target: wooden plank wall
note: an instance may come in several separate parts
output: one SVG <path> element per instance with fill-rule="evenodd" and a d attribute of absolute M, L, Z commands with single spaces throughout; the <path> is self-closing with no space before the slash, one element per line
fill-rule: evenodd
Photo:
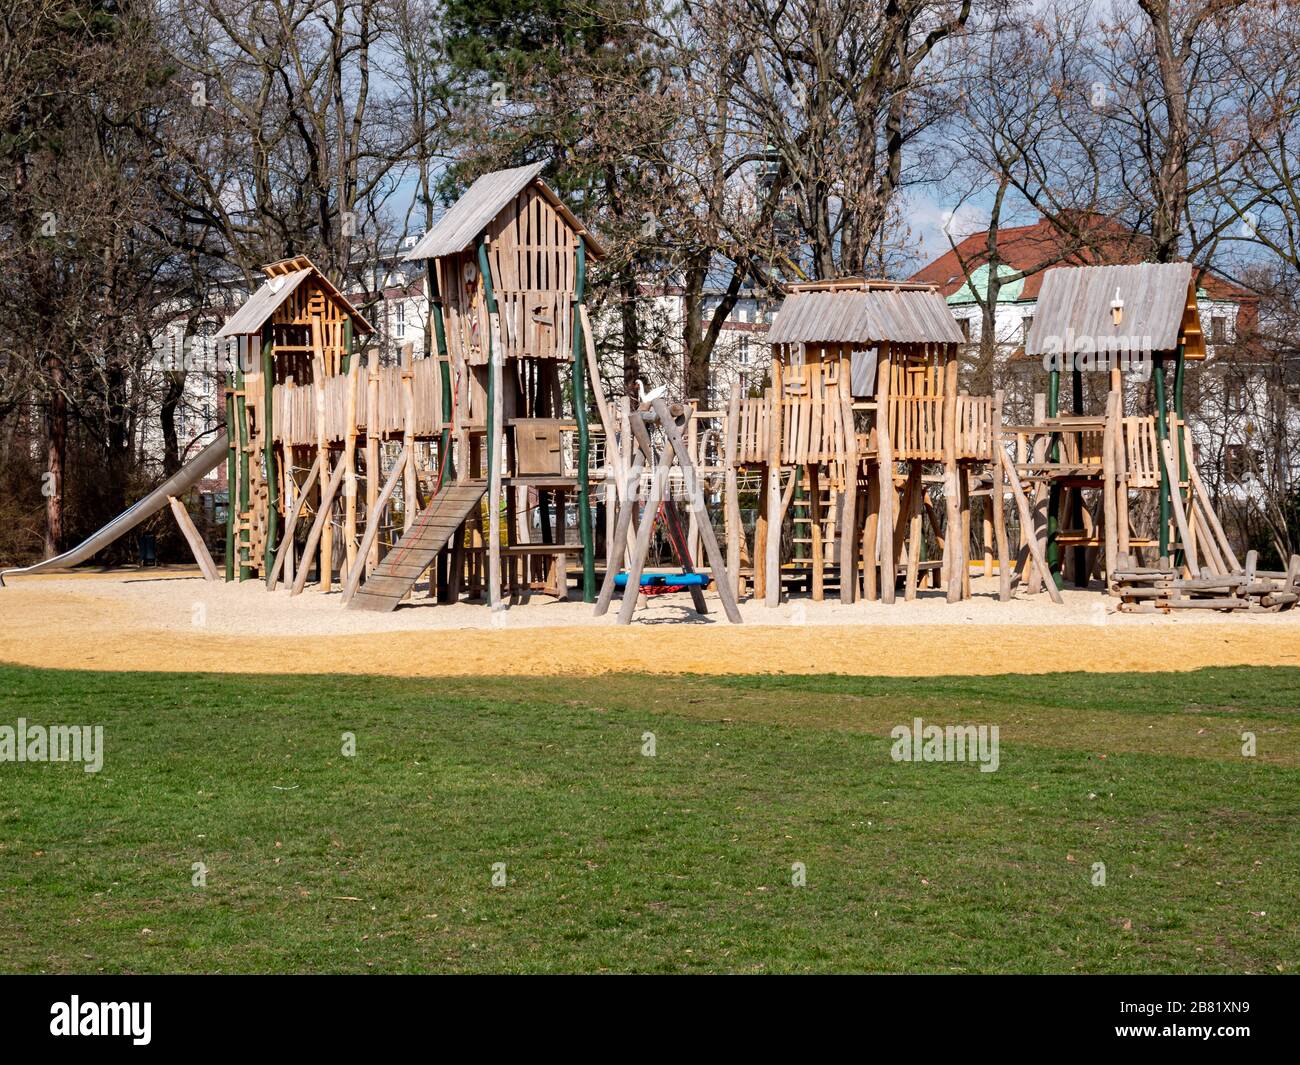
<path fill-rule="evenodd" d="M 300 385 L 295 380 L 274 386 L 274 428 L 277 441 L 291 445 L 313 446 L 318 442 L 316 403 L 313 387 Z M 414 436 L 424 439 L 433 438 L 441 432 L 440 404 L 441 388 L 436 359 L 419 359 L 413 361 L 414 385 Z M 401 439 L 405 430 L 405 396 L 400 365 L 378 368 L 376 435 L 384 439 Z M 346 442 L 349 429 L 347 422 L 349 385 L 347 376 L 336 375 L 325 378 L 325 438 L 331 442 Z M 356 428 L 363 433 L 369 432 L 367 403 L 358 403 L 356 410 Z"/>

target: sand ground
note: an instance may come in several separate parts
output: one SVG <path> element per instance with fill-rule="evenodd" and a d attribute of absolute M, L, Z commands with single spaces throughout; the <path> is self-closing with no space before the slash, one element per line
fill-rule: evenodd
<path fill-rule="evenodd" d="M 1041 596 L 1000 604 L 992 581 L 974 581 L 975 599 L 952 607 L 933 593 L 911 603 L 843 605 L 797 598 L 774 609 L 744 601 L 742 627 L 727 624 L 719 609 L 705 619 L 692 614 L 687 594 L 656 598 L 639 610 L 631 627 L 617 627 L 614 614 L 595 619 L 589 605 L 534 596 L 531 602 L 495 614 L 480 605 L 435 606 L 424 592 L 389 615 L 343 610 L 338 594 L 267 592 L 259 583 L 207 585 L 193 570 L 93 571 L 12 579 L 0 593 L 0 661 L 40 667 L 115 670 L 383 674 L 408 676 L 594 674 L 616 671 L 659 673 L 833 673 L 904 676 L 1092 671 L 1186 670 L 1215 665 L 1300 665 L 1300 612 L 1261 616 L 1231 616 L 1209 613 L 1170 618 L 1122 615 L 1098 592 L 1067 591 L 1061 607 Z"/>

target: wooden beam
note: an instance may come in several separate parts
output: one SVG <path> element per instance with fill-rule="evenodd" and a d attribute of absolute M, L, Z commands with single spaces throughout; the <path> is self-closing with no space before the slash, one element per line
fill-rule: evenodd
<path fill-rule="evenodd" d="M 360 557 L 367 557 L 373 547 L 377 551 L 377 538 L 380 525 L 380 516 L 392 495 L 410 460 L 410 452 L 403 447 L 382 489 L 369 509 L 367 516 L 365 532 L 359 550 Z M 343 603 L 347 603 L 360 585 L 363 568 L 359 566 L 353 568 L 349 573 L 342 594 Z M 378 473 L 377 467 L 374 473 Z"/>
<path fill-rule="evenodd" d="M 211 583 L 220 580 L 217 568 L 206 544 L 198 532 L 183 502 L 175 496 L 167 496 L 173 514 L 205 579 Z"/>
<path fill-rule="evenodd" d="M 335 467 L 328 484 L 321 493 L 319 506 L 305 545 L 300 566 L 293 585 L 291 594 L 296 596 L 302 592 L 310 569 L 309 561 L 319 543 L 323 543 L 324 535 L 330 528 L 330 512 L 344 473 L 343 463 Z M 326 568 L 321 574 L 321 586 L 323 591 L 328 588 L 330 579 L 329 568 L 325 561 L 326 556 L 322 550 L 322 563 Z"/>
<path fill-rule="evenodd" d="M 1049 595 L 1053 602 L 1059 604 L 1063 602 L 1061 594 L 1050 574 L 1040 542 L 1033 528 L 1033 522 L 1028 502 L 1019 481 L 1019 475 L 1006 454 L 1005 449 L 997 448 L 1001 464 L 1011 485 L 1018 509 L 1027 546 L 1035 566 L 1043 580 Z"/>
<path fill-rule="evenodd" d="M 279 576 L 293 548 L 293 540 L 297 522 L 305 506 L 309 493 L 319 474 L 321 467 L 321 457 L 318 453 L 302 486 L 295 494 L 295 503 L 285 527 L 272 569 L 267 578 L 267 589 L 273 591 L 278 583 Z M 303 564 L 306 568 L 309 564 L 304 555 Z"/>

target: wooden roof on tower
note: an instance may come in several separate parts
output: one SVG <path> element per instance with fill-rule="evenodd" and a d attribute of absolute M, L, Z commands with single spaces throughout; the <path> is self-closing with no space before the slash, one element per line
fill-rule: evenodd
<path fill-rule="evenodd" d="M 470 248 L 492 221 L 515 200 L 518 195 L 531 185 L 535 185 L 573 231 L 583 237 L 589 254 L 594 258 L 603 258 L 605 253 L 602 245 L 539 176 L 546 164 L 536 163 L 526 166 L 492 172 L 479 177 L 403 258 L 408 262 L 457 254 Z"/>
<path fill-rule="evenodd" d="M 273 314 L 306 279 L 314 278 L 326 295 L 351 319 L 358 334 L 374 333 L 374 328 L 320 270 L 304 255 L 268 264 L 262 268 L 268 279 L 223 325 L 215 337 L 221 338 L 256 334 Z"/>

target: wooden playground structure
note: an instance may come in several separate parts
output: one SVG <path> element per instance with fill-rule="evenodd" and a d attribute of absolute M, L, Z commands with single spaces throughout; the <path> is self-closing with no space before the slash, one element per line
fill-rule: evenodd
<path fill-rule="evenodd" d="M 1060 603 L 1062 586 L 1098 583 L 1128 611 L 1287 609 L 1300 598 L 1300 558 L 1280 572 L 1261 572 L 1252 553 L 1239 563 L 1198 473 L 1182 400 L 1186 363 L 1206 357 L 1190 264 L 1056 268 L 1046 273 L 1024 356 L 1043 360 L 1047 383 L 1027 424 L 1006 424 L 1004 394 L 970 395 L 959 384 L 961 333 L 943 297 L 932 286 L 853 278 L 791 285 L 768 331 L 772 359 L 766 387 L 746 395 L 734 384 L 724 410 L 668 401 L 661 389 L 638 398 L 604 396 L 585 302 L 587 262 L 604 257 L 602 246 L 541 179 L 539 164 L 480 177 L 405 257 L 424 264 L 429 317 L 425 352 L 405 346 L 396 365 L 381 364 L 366 317 L 304 256 L 268 265 L 265 282 L 219 331 L 237 355 L 226 393 L 226 434 L 166 484 L 76 549 L 28 570 L 73 565 L 169 503 L 207 578 L 221 577 L 177 497 L 224 458 L 230 494 L 224 579 L 332 591 L 351 609 L 392 610 L 425 582 L 433 602 L 483 601 L 496 610 L 539 593 L 567 599 L 571 586 L 602 615 L 622 587 L 619 621 L 630 622 L 640 596 L 669 588 L 687 591 L 700 614 L 713 587 L 729 621 L 740 622 L 737 600 L 750 588 L 755 602 L 774 607 L 791 588 L 849 603 L 942 594 L 951 604 L 970 598 L 973 567 L 997 578 L 997 597 L 1043 594 Z M 652 573 L 648 551 L 656 528 L 665 531 L 680 573 Z M 1087 410 L 1086 373 L 1106 373 L 1101 409 Z M 1071 411 L 1061 412 L 1063 381 L 1070 381 Z M 1125 389 L 1135 375 L 1152 387 Z"/>

